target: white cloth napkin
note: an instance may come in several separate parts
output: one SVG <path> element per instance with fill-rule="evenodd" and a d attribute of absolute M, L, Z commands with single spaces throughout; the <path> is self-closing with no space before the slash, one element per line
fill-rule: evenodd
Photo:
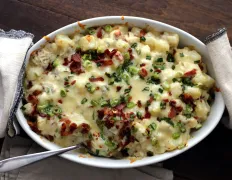
<path fill-rule="evenodd" d="M 0 73 L 1 77 L 0 82 L 0 109 L 2 109 L 0 112 L 0 138 L 4 137 L 7 124 L 11 109 L 16 95 L 20 95 L 17 92 L 17 85 L 19 73 L 21 68 L 27 51 L 32 42 L 33 35 L 29 33 L 25 33 L 24 31 L 16 31 L 12 30 L 9 32 L 5 32 L 2 30 L 0 30 Z"/>
<path fill-rule="evenodd" d="M 20 169 L 0 174 L 1 180 L 48 180 L 52 179 L 63 180 L 82 179 L 91 180 L 96 179 L 102 180 L 106 179 L 134 180 L 138 179 L 149 180 L 173 180 L 173 175 L 172 171 L 163 168 L 159 165 L 147 166 L 139 168 L 129 169 L 120 169 L 116 170 L 110 169 L 105 169 L 90 167 L 68 161 L 59 157 L 53 157 Z M 18 88 L 19 84 L 17 80 L 21 79 L 17 77 L 23 75 L 20 71 L 22 65 L 27 51 L 32 42 L 33 35 L 22 31 L 16 31 L 12 30 L 9 32 L 0 31 L 0 75 L 1 73 L 0 82 L 0 115 L 2 114 L 2 117 L 0 116 L 0 137 L 4 136 L 7 123 L 10 115 L 12 111 L 12 107 L 18 102 L 14 99 L 20 98 Z M 19 136 L 13 138 L 5 137 L 3 148 L 1 152 L 1 159 L 27 154 L 46 151 L 28 138 L 23 138 Z"/>
<path fill-rule="evenodd" d="M 212 65 L 214 69 L 217 83 L 218 83 L 221 92 L 230 116 L 230 118 L 229 118 L 225 116 L 222 118 L 223 122 L 228 128 L 232 129 L 232 52 L 230 43 L 227 35 L 226 28 L 221 28 L 215 33 L 207 37 L 205 41 L 211 59 Z"/>

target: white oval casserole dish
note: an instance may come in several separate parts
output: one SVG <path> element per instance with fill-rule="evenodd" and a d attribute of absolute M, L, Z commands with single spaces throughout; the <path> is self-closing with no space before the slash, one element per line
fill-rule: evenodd
<path fill-rule="evenodd" d="M 85 20 L 68 25 L 53 32 L 46 36 L 49 38 L 43 38 L 31 47 L 28 52 L 26 58 L 26 62 L 28 62 L 31 53 L 35 50 L 39 49 L 42 45 L 46 43 L 46 39 L 52 39 L 58 34 L 70 34 L 79 29 L 81 30 L 83 26 L 88 27 L 95 26 L 99 26 L 107 24 L 123 24 L 127 23 L 131 26 L 135 26 L 143 28 L 149 26 L 154 29 L 158 31 L 164 31 L 176 33 L 180 36 L 180 46 L 193 46 L 202 56 L 203 61 L 207 65 L 208 73 L 215 78 L 206 47 L 202 42 L 193 36 L 188 33 L 184 31 L 169 25 L 156 21 L 148 19 L 136 17 L 124 16 L 106 16 L 104 17 L 94 18 Z M 201 129 L 193 133 L 193 137 L 188 142 L 188 146 L 180 150 L 176 150 L 162 154 L 144 158 L 136 161 L 132 163 L 129 159 L 114 159 L 99 157 L 86 157 L 84 158 L 79 154 L 75 152 L 72 152 L 61 155 L 63 157 L 69 160 L 79 163 L 92 166 L 107 168 L 129 168 L 147 165 L 160 162 L 175 156 L 189 149 L 198 143 L 202 140 L 213 130 L 220 120 L 224 110 L 224 102 L 221 93 L 215 93 L 215 100 L 211 108 L 208 118 Z M 18 121 L 27 134 L 36 142 L 43 147 L 49 150 L 59 149 L 60 147 L 37 134 L 31 130 L 20 108 L 22 104 L 21 102 L 16 114 Z"/>

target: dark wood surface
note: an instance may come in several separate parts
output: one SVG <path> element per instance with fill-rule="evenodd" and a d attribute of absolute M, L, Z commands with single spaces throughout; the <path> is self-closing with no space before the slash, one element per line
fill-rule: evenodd
<path fill-rule="evenodd" d="M 112 1 L 108 0 L 23 0 L 0 0 L 0 28 L 5 30 L 16 29 L 22 29 L 30 32 L 35 35 L 35 42 L 45 35 L 63 26 L 76 21 L 94 17 L 109 15 L 126 15 L 144 17 L 164 22 L 182 29 L 202 40 L 217 29 L 224 26 L 228 29 L 228 34 L 231 41 L 232 39 L 232 0 L 164 0 L 160 1 L 150 0 L 116 0 Z M 164 162 L 165 167 L 173 170 L 175 174 L 175 179 L 180 180 L 224 180 L 228 180 L 232 179 L 232 131 L 228 130 L 220 123 L 213 132 L 203 141 L 188 151 L 178 156 Z"/>

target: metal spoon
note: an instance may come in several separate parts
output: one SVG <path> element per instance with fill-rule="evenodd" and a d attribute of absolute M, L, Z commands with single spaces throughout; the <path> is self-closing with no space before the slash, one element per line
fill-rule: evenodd
<path fill-rule="evenodd" d="M 71 150 L 83 148 L 85 148 L 91 155 L 92 153 L 83 143 L 77 145 L 65 148 L 60 149 L 58 150 L 54 150 L 37 153 L 25 155 L 10 158 L 0 161 L 0 172 L 5 172 L 19 168 L 30 164 L 52 156 L 61 154 Z"/>

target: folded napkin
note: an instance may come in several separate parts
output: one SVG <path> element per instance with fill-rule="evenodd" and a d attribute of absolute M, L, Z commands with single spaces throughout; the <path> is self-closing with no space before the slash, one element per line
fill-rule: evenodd
<path fill-rule="evenodd" d="M 0 109 L 0 137 L 4 136 L 6 127 L 8 123 L 8 129 L 7 134 L 14 138 L 5 137 L 3 147 L 1 153 L 1 159 L 8 158 L 25 154 L 40 152 L 45 150 L 32 141 L 29 137 L 25 138 L 18 136 L 14 136 L 19 133 L 17 123 L 14 119 L 14 114 L 22 94 L 22 78 L 24 74 L 25 63 L 24 62 L 25 56 L 28 49 L 32 43 L 33 35 L 25 32 L 12 30 L 8 32 L 0 31 Z M 56 179 L 60 180 L 83 179 L 97 179 L 101 180 L 108 179 L 134 180 L 138 179 L 149 180 L 173 180 L 173 175 L 172 171 L 163 168 L 158 164 L 151 166 L 147 166 L 139 168 L 129 169 L 119 169 L 115 170 L 111 169 L 104 169 L 86 166 L 75 163 L 72 162 L 59 157 L 53 157 L 19 169 L 4 173 L 0 173 L 1 180 L 45 180 Z"/>
<path fill-rule="evenodd" d="M 206 38 L 205 42 L 211 59 L 212 65 L 214 69 L 217 83 L 218 83 L 221 92 L 227 108 L 230 118 L 229 118 L 225 116 L 222 118 L 223 122 L 228 128 L 232 129 L 232 52 L 230 43 L 227 35 L 226 28 L 221 28 L 216 32 Z"/>

